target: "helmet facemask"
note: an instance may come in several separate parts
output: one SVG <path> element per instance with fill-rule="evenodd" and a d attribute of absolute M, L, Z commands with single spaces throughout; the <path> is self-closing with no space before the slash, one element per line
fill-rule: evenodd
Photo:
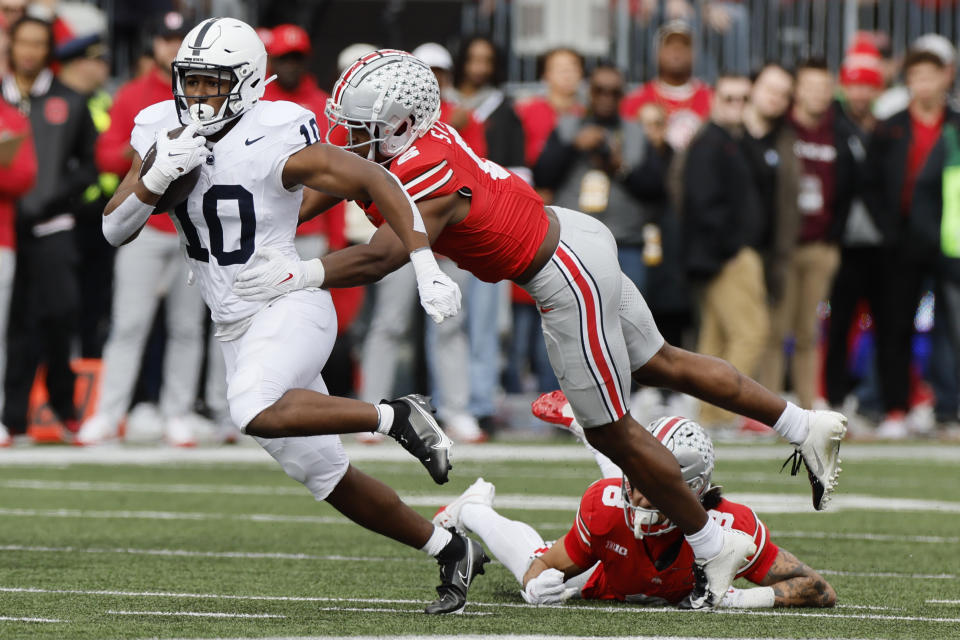
<path fill-rule="evenodd" d="M 651 424 L 647 428 L 673 455 L 678 462 L 683 479 L 698 500 L 703 501 L 711 490 L 711 481 L 714 464 L 714 454 L 713 445 L 708 434 L 696 422 L 682 417 L 668 416 L 657 420 Z M 637 538 L 661 535 L 675 529 L 676 525 L 668 520 L 665 515 L 658 510 L 633 506 L 631 499 L 632 488 L 628 478 L 624 475 L 622 485 L 622 496 L 626 523 Z"/>
<path fill-rule="evenodd" d="M 622 479 L 621 494 L 624 506 L 624 513 L 627 526 L 634 532 L 634 536 L 638 539 L 649 536 L 659 536 L 673 530 L 677 527 L 659 510 L 637 506 L 632 503 L 632 485 L 625 474 Z"/>
<path fill-rule="evenodd" d="M 173 72 L 173 91 L 179 120 L 183 125 L 196 124 L 200 127 L 198 131 L 201 135 L 210 135 L 218 132 L 229 122 L 237 118 L 244 112 L 241 96 L 241 86 L 244 81 L 240 77 L 236 68 L 201 63 L 176 61 L 172 64 Z M 187 88 L 187 78 L 194 75 L 219 78 L 221 88 L 219 93 L 211 95 L 207 94 L 189 94 Z M 226 98 L 216 113 L 208 100 L 218 98 Z M 229 82 L 229 90 L 224 94 L 223 87 Z M 190 104 L 191 99 L 198 101 Z M 249 74 L 246 80 L 250 80 Z"/>

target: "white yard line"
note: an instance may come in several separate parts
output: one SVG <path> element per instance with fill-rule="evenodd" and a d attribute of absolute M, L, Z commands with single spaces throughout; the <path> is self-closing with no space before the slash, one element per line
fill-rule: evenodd
<path fill-rule="evenodd" d="M 268 618 L 275 619 L 284 619 L 288 616 L 271 614 L 254 614 L 219 612 L 199 612 L 183 611 L 173 612 L 151 611 L 126 611 L 108 610 L 104 613 L 115 615 L 144 616 L 197 617 L 228 618 L 237 618 L 260 619 Z"/>
<path fill-rule="evenodd" d="M 929 599 L 924 602 L 930 604 L 941 604 L 956 605 L 960 605 L 960 600 L 938 599 Z"/>
<path fill-rule="evenodd" d="M 486 640 L 490 639 L 503 640 L 556 640 L 559 636 L 535 635 L 495 634 L 421 635 L 406 635 L 398 636 L 405 640 Z M 764 637 L 735 637 L 689 636 L 562 636 L 563 640 L 783 640 L 778 638 Z M 184 638 L 171 640 L 342 640 L 342 636 L 290 636 L 265 638 L 257 637 L 205 638 Z M 350 640 L 396 640 L 397 636 L 350 636 Z M 868 640 L 863 638 L 830 637 L 822 640 Z"/>
<path fill-rule="evenodd" d="M 888 578 L 899 579 L 939 580 L 953 580 L 959 577 L 955 574 L 931 574 L 909 573 L 885 572 L 861 572 L 823 569 L 816 570 L 823 575 L 833 575 L 849 577 Z"/>
<path fill-rule="evenodd" d="M 421 557 L 394 557 L 390 558 L 374 556 L 355 557 L 338 555 L 316 555 L 296 553 L 266 552 L 247 552 L 231 551 L 223 552 L 186 550 L 182 549 L 147 549 L 125 548 L 89 548 L 14 545 L 0 545 L 0 551 L 13 551 L 51 553 L 71 553 L 116 554 L 182 557 L 222 558 L 227 559 L 267 559 L 294 560 L 368 562 L 383 562 L 388 560 L 397 562 L 416 561 L 422 561 Z"/>
<path fill-rule="evenodd" d="M 158 465 L 261 463 L 274 465 L 272 458 L 250 440 L 239 446 L 186 450 L 168 447 L 120 446 L 82 447 L 17 447 L 0 450 L 0 466 L 11 465 L 59 466 L 67 464 Z M 592 461 L 592 455 L 579 445 L 543 445 L 489 444 L 479 445 L 455 444 L 454 453 L 457 462 L 520 461 L 528 460 L 545 462 Z M 919 445 L 880 444 L 876 445 L 848 444 L 842 447 L 842 459 L 849 461 L 919 460 L 932 463 L 941 462 L 953 463 L 960 462 L 960 446 L 947 444 Z M 720 460 L 783 460 L 790 454 L 789 445 L 717 445 Z M 345 448 L 352 461 L 393 462 L 407 462 L 412 465 L 418 464 L 405 450 L 390 443 L 375 447 L 345 442 Z"/>
<path fill-rule="evenodd" d="M 48 623 L 63 623 L 69 621 L 58 619 L 53 619 L 33 617 L 20 617 L 0 616 L 0 622 L 25 622 Z"/>

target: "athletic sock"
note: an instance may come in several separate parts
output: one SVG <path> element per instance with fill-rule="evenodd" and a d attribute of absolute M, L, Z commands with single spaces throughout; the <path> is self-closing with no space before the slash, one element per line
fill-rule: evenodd
<path fill-rule="evenodd" d="M 378 413 L 378 423 L 375 431 L 384 435 L 388 435 L 395 418 L 395 411 L 394 407 L 387 403 L 382 403 L 380 404 L 374 405 Z"/>
<path fill-rule="evenodd" d="M 691 535 L 686 535 L 685 538 L 692 548 L 695 558 L 699 560 L 708 560 L 713 558 L 721 552 L 723 548 L 723 534 L 722 530 L 714 519 L 708 516 L 707 522 L 702 529 Z"/>
<path fill-rule="evenodd" d="M 478 535 L 489 550 L 514 576 L 520 583 L 529 565 L 533 552 L 545 546 L 543 538 L 528 524 L 506 518 L 485 504 L 466 504 L 461 507 L 460 517 L 462 525 Z M 557 544 L 563 544 L 561 540 Z"/>
<path fill-rule="evenodd" d="M 466 554 L 467 548 L 465 539 L 451 527 L 446 531 L 450 534 L 451 538 L 435 557 L 440 564 L 445 564 L 458 561 Z"/>
<path fill-rule="evenodd" d="M 799 446 L 806 438 L 809 432 L 809 413 L 791 402 L 787 402 L 786 408 L 773 426 L 774 430 L 794 445 Z"/>
<path fill-rule="evenodd" d="M 465 549 L 465 546 L 461 538 L 454 535 L 451 531 L 435 526 L 432 534 L 425 545 L 419 549 L 431 556 L 437 557 L 439 561 L 441 555 L 449 555 L 448 548 L 454 541 L 458 541 L 461 549 L 460 557 Z"/>

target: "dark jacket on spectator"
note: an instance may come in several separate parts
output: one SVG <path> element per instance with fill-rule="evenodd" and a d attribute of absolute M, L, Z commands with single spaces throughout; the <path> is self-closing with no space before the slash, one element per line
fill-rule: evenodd
<path fill-rule="evenodd" d="M 932 266 L 936 267 L 939 274 L 955 282 L 960 282 L 960 259 L 945 256 L 941 248 L 941 225 L 943 209 L 943 187 L 942 180 L 946 158 L 946 146 L 943 134 L 931 151 L 925 164 L 918 175 L 914 189 L 912 206 L 908 226 L 910 235 L 916 244 L 917 255 L 929 256 Z"/>
<path fill-rule="evenodd" d="M 901 212 L 901 199 L 907 162 L 912 136 L 911 116 L 908 110 L 904 110 L 877 124 L 868 144 L 863 179 L 863 198 L 877 228 L 882 236 L 884 246 L 903 246 L 909 258 L 923 263 L 931 257 L 925 252 L 923 239 L 916 236 L 924 233 L 908 222 Z M 960 114 L 948 107 L 943 124 L 960 123 Z"/>
<path fill-rule="evenodd" d="M 750 168 L 737 140 L 728 131 L 710 121 L 695 136 L 681 161 L 678 173 L 680 180 L 681 211 L 687 272 L 693 279 L 706 280 L 718 273 L 726 262 L 744 247 L 760 248 L 762 236 L 763 215 Z"/>
<path fill-rule="evenodd" d="M 515 168 L 524 167 L 524 133 L 522 124 L 514 109 L 513 102 L 502 90 L 494 89 L 473 108 L 473 115 L 484 124 L 487 147 L 487 158 L 507 168 Z"/>
<path fill-rule="evenodd" d="M 602 166 L 610 151 L 608 146 L 588 152 L 581 152 L 572 144 L 580 129 L 587 125 L 600 125 L 608 129 L 611 136 L 620 136 L 621 166 L 617 174 L 609 175 L 610 186 L 606 210 L 593 214 L 610 229 L 619 245 L 643 245 L 642 228 L 652 215 L 648 208 L 650 202 L 660 204 L 665 197 L 666 170 L 659 155 L 653 152 L 639 124 L 617 118 L 615 122 L 601 122 L 589 115 L 582 118 L 568 116 L 561 119 L 549 138 L 534 167 L 534 182 L 536 186 L 554 190 L 553 204 L 579 210 L 579 200 L 582 180 L 588 172 Z"/>
<path fill-rule="evenodd" d="M 745 132 L 741 142 L 747 160 L 752 172 L 761 206 L 762 216 L 760 248 L 764 261 L 767 292 L 771 301 L 776 302 L 782 295 L 786 271 L 791 253 L 796 245 L 800 224 L 800 214 L 798 208 L 798 184 L 800 172 L 799 163 L 793 150 L 797 138 L 793 129 L 781 121 L 763 138 L 754 138 Z"/>

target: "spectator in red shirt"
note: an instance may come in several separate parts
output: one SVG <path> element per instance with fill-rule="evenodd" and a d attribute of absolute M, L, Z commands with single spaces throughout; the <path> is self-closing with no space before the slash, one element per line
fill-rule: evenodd
<path fill-rule="evenodd" d="M 6 362 L 6 338 L 10 299 L 12 291 L 15 267 L 15 201 L 33 188 L 37 170 L 37 162 L 29 122 L 17 109 L 0 100 L 0 371 L 4 371 Z M 0 447 L 9 446 L 12 442 L 9 432 L 0 422 Z M 2 386 L 0 386 L 0 410 L 3 402 Z"/>
<path fill-rule="evenodd" d="M 117 436 L 119 425 L 131 402 L 145 344 L 161 299 L 165 299 L 167 340 L 164 359 L 160 406 L 166 440 L 175 446 L 192 446 L 194 442 L 191 411 L 195 399 L 203 349 L 204 308 L 198 289 L 187 285 L 188 270 L 182 258 L 180 243 L 170 215 L 152 215 L 135 242 L 119 248 L 116 254 L 111 326 L 104 352 L 98 409 L 81 427 L 76 440 L 81 444 L 92 445 Z M 152 41 L 155 67 L 147 74 L 120 87 L 110 112 L 110 126 L 98 139 L 95 150 L 99 170 L 125 175 L 130 168 L 134 152 L 129 141 L 136 115 L 148 105 L 172 99 L 171 64 L 188 29 L 181 15 L 172 11 L 161 18 Z"/>
<path fill-rule="evenodd" d="M 876 434 L 887 439 L 907 437 L 910 425 L 906 419 L 909 403 L 911 344 L 913 320 L 925 278 L 933 265 L 929 262 L 935 257 L 918 238 L 911 216 L 915 180 L 940 136 L 944 121 L 960 117 L 947 106 L 947 94 L 953 78 L 944 60 L 934 52 L 914 49 L 907 54 L 904 63 L 904 76 L 912 97 L 907 108 L 877 125 L 867 150 L 864 199 L 883 238 L 884 251 L 882 280 L 885 284 L 883 304 L 877 315 L 877 362 L 886 415 Z"/>
<path fill-rule="evenodd" d="M 546 95 L 519 101 L 515 107 L 523 125 L 525 138 L 525 164 L 532 169 L 560 117 L 567 115 L 580 117 L 586 112 L 578 94 L 584 75 L 584 62 L 580 53 L 568 48 L 555 48 L 542 55 L 539 61 L 539 76 L 546 87 Z"/>
<path fill-rule="evenodd" d="M 675 20 L 665 24 L 658 32 L 657 42 L 658 76 L 627 95 L 621 104 L 621 117 L 632 120 L 638 119 L 640 110 L 646 103 L 655 102 L 662 105 L 667 113 L 667 141 L 676 150 L 685 148 L 701 125 L 706 121 L 710 113 L 712 92 L 708 86 L 692 76 L 694 52 L 692 30 L 685 21 Z"/>

